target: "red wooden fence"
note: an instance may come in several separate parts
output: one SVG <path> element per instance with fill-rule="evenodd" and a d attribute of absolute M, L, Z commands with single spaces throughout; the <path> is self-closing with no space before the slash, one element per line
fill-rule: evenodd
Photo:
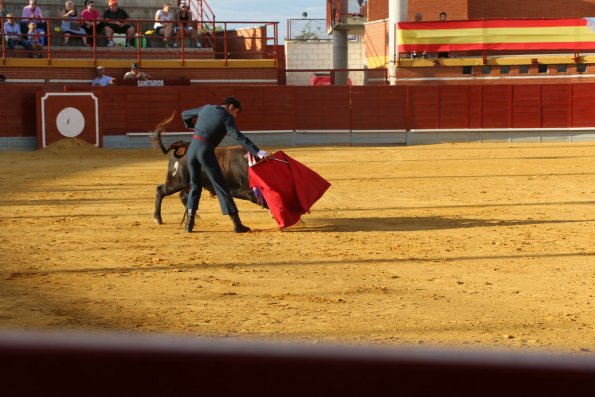
<path fill-rule="evenodd" d="M 595 84 L 560 84 L 556 85 L 421 86 L 364 86 L 342 87 L 249 86 L 129 87 L 122 86 L 103 88 L 100 115 L 104 135 L 118 135 L 127 133 L 148 131 L 173 112 L 179 114 L 181 110 L 207 103 L 220 103 L 225 96 L 234 95 L 242 100 L 244 110 L 237 122 L 242 130 L 379 130 L 462 129 L 537 128 L 595 127 Z M 4 85 L 0 91 L 0 137 L 36 136 L 35 93 L 44 86 Z M 169 127 L 168 131 L 185 131 L 178 116 Z M 71 90 L 92 90 L 78 87 Z"/>

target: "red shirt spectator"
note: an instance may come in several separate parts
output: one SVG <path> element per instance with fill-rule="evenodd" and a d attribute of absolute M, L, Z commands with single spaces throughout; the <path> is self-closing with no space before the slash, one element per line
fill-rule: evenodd
<path fill-rule="evenodd" d="M 86 9 L 81 12 L 81 23 L 83 28 L 87 34 L 93 36 L 93 23 L 95 20 L 96 24 L 95 33 L 99 32 L 103 27 L 101 23 L 97 23 L 99 19 L 99 13 L 96 9 L 93 1 L 87 1 Z"/>

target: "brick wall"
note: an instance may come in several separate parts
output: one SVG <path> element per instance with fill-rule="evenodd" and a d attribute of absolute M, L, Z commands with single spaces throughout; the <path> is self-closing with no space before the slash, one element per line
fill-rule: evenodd
<path fill-rule="evenodd" d="M 227 38 L 228 42 L 227 51 L 233 54 L 233 59 L 255 59 L 272 58 L 272 54 L 265 54 L 268 49 L 267 42 L 274 37 L 272 26 L 267 30 L 266 26 L 255 27 L 247 28 L 230 31 L 225 34 L 222 32 L 217 33 L 218 39 L 217 48 L 221 51 L 224 47 L 224 38 Z"/>
<path fill-rule="evenodd" d="M 432 21 L 439 20 L 439 14 L 443 11 L 447 13 L 447 20 L 463 20 L 468 19 L 468 2 L 473 0 L 409 0 L 408 13 L 408 20 L 413 21 L 414 17 L 417 12 L 421 13 L 422 17 L 422 21 Z M 481 0 L 485 3 L 492 5 L 495 4 L 484 0 Z M 502 7 L 498 2 L 498 8 Z"/>
<path fill-rule="evenodd" d="M 448 20 L 458 20 L 492 18 L 573 18 L 595 16 L 595 0 L 500 0 L 496 3 L 484 0 L 408 0 L 408 20 L 413 21 L 416 13 L 422 13 L 422 21 L 431 21 L 438 20 L 441 11 L 447 12 Z M 369 21 L 384 19 L 388 17 L 388 5 L 390 0 L 369 0 Z"/>
<path fill-rule="evenodd" d="M 389 0 L 368 0 L 368 21 L 373 21 L 388 18 L 388 6 Z"/>
<path fill-rule="evenodd" d="M 364 37 L 365 41 L 365 52 L 368 67 L 372 68 L 385 67 L 387 63 L 388 51 L 388 21 L 376 21 L 365 25 L 366 33 Z"/>
<path fill-rule="evenodd" d="M 595 0 L 525 0 L 521 1 L 515 0 L 498 0 L 497 6 L 493 6 L 494 3 L 483 0 L 468 0 L 469 4 L 469 19 L 492 18 L 569 18 L 590 17 L 595 15 Z"/>

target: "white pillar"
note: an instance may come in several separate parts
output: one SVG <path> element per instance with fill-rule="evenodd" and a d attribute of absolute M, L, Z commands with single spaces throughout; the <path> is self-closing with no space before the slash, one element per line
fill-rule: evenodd
<path fill-rule="evenodd" d="M 396 64 L 397 48 L 398 44 L 396 34 L 396 26 L 398 22 L 407 21 L 408 7 L 408 0 L 389 0 L 389 21 L 388 25 L 389 33 L 388 31 L 389 43 L 389 66 L 388 68 L 389 82 L 392 86 L 396 84 Z"/>

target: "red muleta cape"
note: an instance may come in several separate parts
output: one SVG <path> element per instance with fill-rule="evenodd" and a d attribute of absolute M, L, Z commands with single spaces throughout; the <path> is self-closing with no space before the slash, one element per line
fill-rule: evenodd
<path fill-rule="evenodd" d="M 294 225 L 299 222 L 301 215 L 309 212 L 313 204 L 318 201 L 330 186 L 331 184 L 314 171 L 290 157 L 281 150 L 273 154 L 274 159 L 259 162 L 249 168 L 249 183 L 251 187 L 260 188 L 272 214 L 280 229 Z"/>

